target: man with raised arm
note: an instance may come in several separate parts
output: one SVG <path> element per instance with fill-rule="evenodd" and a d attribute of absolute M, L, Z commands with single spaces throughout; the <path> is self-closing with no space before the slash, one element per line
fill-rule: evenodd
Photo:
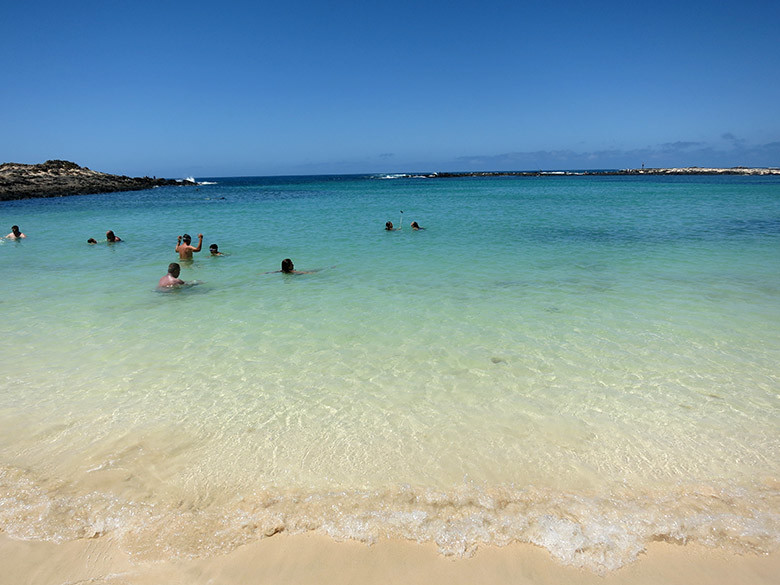
<path fill-rule="evenodd" d="M 202 247 L 203 239 L 203 234 L 201 233 L 197 235 L 199 240 L 197 247 L 191 245 L 191 238 L 188 233 L 178 237 L 177 245 L 175 251 L 178 253 L 181 260 L 191 260 L 194 252 L 200 252 Z"/>

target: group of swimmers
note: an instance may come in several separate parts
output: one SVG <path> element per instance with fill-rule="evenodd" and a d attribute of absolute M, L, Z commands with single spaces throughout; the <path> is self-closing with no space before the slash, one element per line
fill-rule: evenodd
<path fill-rule="evenodd" d="M 175 250 L 179 255 L 180 260 L 192 260 L 193 254 L 201 251 L 203 242 L 203 233 L 198 233 L 198 245 L 193 247 L 191 235 L 185 233 L 177 237 L 177 242 Z M 160 289 L 196 284 L 197 282 L 188 283 L 179 278 L 181 267 L 179 263 L 174 262 L 169 264 L 167 274 L 160 279 L 158 285 Z M 292 259 L 286 258 L 282 261 L 280 270 L 266 273 L 303 274 L 308 274 L 314 271 L 301 271 L 295 270 Z M 14 240 L 26 238 L 25 234 L 21 232 L 18 226 L 14 225 L 11 232 L 5 238 Z M 122 239 L 109 229 L 106 233 L 106 242 L 111 243 L 122 242 Z M 209 246 L 210 256 L 225 256 L 219 249 L 215 242 Z M 396 231 L 402 228 L 395 228 L 390 220 L 385 223 L 385 231 Z M 415 231 L 424 229 L 414 220 L 409 226 Z M 93 238 L 88 238 L 87 243 L 91 245 L 99 243 Z"/>
<path fill-rule="evenodd" d="M 187 282 L 179 278 L 181 267 L 179 263 L 174 262 L 169 264 L 167 274 L 160 279 L 158 285 L 158 289 L 166 289 L 174 287 L 187 286 L 191 286 L 198 283 L 198 281 Z M 276 273 L 293 274 L 309 274 L 317 271 L 301 271 L 295 270 L 294 265 L 291 259 L 287 258 L 281 261 L 281 269 L 276 271 L 266 272 L 266 274 Z"/>
<path fill-rule="evenodd" d="M 402 229 L 400 228 L 395 228 L 391 221 L 387 221 L 385 225 L 385 231 L 394 231 Z M 417 221 L 411 221 L 410 227 L 415 231 L 422 230 L 426 228 L 420 227 Z"/>
<path fill-rule="evenodd" d="M 186 233 L 178 237 L 175 250 L 179 255 L 180 259 L 185 260 L 191 260 L 194 252 L 200 252 L 202 248 L 203 234 L 198 234 L 198 246 L 191 246 L 191 236 Z M 223 256 L 224 254 L 219 251 L 218 244 L 214 243 L 209 246 L 210 256 Z"/>
<path fill-rule="evenodd" d="M 193 254 L 201 251 L 203 240 L 203 233 L 198 233 L 198 245 L 193 247 L 191 236 L 185 233 L 185 234 L 178 236 L 175 250 L 179 255 L 180 260 L 192 260 Z M 174 262 L 169 264 L 167 274 L 160 279 L 158 285 L 158 289 L 165 289 L 196 284 L 198 282 L 187 282 L 179 278 L 181 267 L 179 263 Z M 301 271 L 295 270 L 294 265 L 291 259 L 287 258 L 281 262 L 281 269 L 277 271 L 267 272 L 266 274 L 274 273 L 295 274 L 308 274 L 315 271 Z M 217 244 L 210 244 L 210 251 L 212 256 L 222 256 L 223 254 L 219 252 Z M 392 221 L 387 221 L 385 225 L 386 231 L 394 231 L 402 229 L 400 228 L 394 228 Z M 409 226 L 415 231 L 424 229 L 414 220 Z"/>
<path fill-rule="evenodd" d="M 118 235 L 117 237 L 111 229 L 106 232 L 106 242 L 111 243 L 121 242 L 122 240 Z M 97 244 L 97 241 L 93 238 L 89 238 L 87 241 L 88 244 Z"/>
<path fill-rule="evenodd" d="M 197 246 L 192 246 L 192 239 L 190 235 L 186 233 L 177 237 L 177 243 L 175 250 L 179 255 L 180 260 L 192 260 L 193 254 L 201 251 L 204 237 L 202 233 L 198 233 L 198 242 Z M 179 263 L 174 262 L 169 264 L 167 274 L 162 277 L 158 284 L 158 288 L 163 289 L 167 288 L 197 284 L 197 282 L 186 282 L 179 278 L 181 267 Z M 288 274 L 307 274 L 311 271 L 301 271 L 295 270 L 294 265 L 291 259 L 287 258 L 281 262 L 281 270 L 273 271 Z M 209 248 L 211 256 L 223 256 L 224 254 L 218 250 L 218 244 L 211 244 Z"/>
<path fill-rule="evenodd" d="M 191 243 L 192 239 L 190 235 L 186 233 L 177 237 L 177 243 L 175 249 L 181 260 L 192 260 L 193 254 L 201 251 L 204 237 L 202 233 L 198 233 L 198 245 L 194 247 Z M 178 263 L 174 262 L 169 264 L 167 274 L 160 279 L 158 285 L 158 289 L 162 289 L 197 284 L 194 282 L 188 283 L 179 278 L 181 267 Z M 224 254 L 218 251 L 218 244 L 210 244 L 210 250 L 211 256 L 223 256 Z"/>
<path fill-rule="evenodd" d="M 175 250 L 179 255 L 180 260 L 192 260 L 193 254 L 201 251 L 204 237 L 202 233 L 198 233 L 198 242 L 197 246 L 192 246 L 192 239 L 190 235 L 185 233 L 185 234 L 178 236 Z M 196 283 L 188 283 L 179 278 L 181 267 L 179 263 L 174 262 L 169 264 L 167 274 L 160 279 L 158 285 L 159 289 L 191 285 Z M 295 270 L 294 265 L 291 259 L 287 258 L 282 261 L 280 270 L 265 273 L 304 274 L 308 274 L 314 271 L 301 271 Z M 218 251 L 218 244 L 210 244 L 210 252 L 212 256 L 221 256 L 224 254 Z M 386 231 L 394 231 L 402 229 L 400 228 L 394 228 L 392 221 L 387 221 L 385 225 Z M 409 226 L 415 231 L 424 229 L 414 220 Z"/>

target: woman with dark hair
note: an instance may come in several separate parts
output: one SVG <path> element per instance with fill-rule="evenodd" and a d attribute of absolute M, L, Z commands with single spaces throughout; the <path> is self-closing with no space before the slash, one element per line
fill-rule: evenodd
<path fill-rule="evenodd" d="M 277 273 L 292 274 L 309 274 L 317 271 L 299 271 L 294 269 L 294 265 L 291 259 L 287 258 L 281 261 L 281 270 L 266 272 L 265 274 Z"/>

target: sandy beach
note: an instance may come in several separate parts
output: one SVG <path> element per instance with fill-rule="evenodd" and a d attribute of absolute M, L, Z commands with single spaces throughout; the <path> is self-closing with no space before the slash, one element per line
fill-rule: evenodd
<path fill-rule="evenodd" d="M 477 582 L 498 585 L 538 585 L 572 583 L 587 585 L 707 585 L 745 583 L 756 585 L 774 585 L 780 572 L 780 555 L 733 555 L 699 546 L 654 543 L 638 561 L 617 571 L 603 575 L 557 564 L 545 550 L 529 545 L 481 548 L 472 558 L 458 559 L 442 557 L 433 546 L 400 541 L 382 541 L 372 546 L 354 542 L 336 542 L 325 536 L 280 534 L 239 548 L 224 556 L 152 563 L 136 562 L 114 546 L 110 538 L 83 540 L 61 544 L 17 541 L 0 535 L 0 585 L 52 585 L 66 583 L 86 583 L 111 585 L 200 584 L 294 583 L 299 584 L 438 584 L 457 585 Z"/>

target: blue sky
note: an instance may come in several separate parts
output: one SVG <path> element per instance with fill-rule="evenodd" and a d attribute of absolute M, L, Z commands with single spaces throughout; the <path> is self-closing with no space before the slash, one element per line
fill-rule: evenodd
<path fill-rule="evenodd" d="M 58 157 L 105 172 L 173 177 L 426 171 L 515 170 L 657 166 L 780 166 L 780 2 L 465 2 L 286 1 L 278 2 L 78 1 L 5 4 L 0 19 L 0 162 L 35 163 Z"/>

